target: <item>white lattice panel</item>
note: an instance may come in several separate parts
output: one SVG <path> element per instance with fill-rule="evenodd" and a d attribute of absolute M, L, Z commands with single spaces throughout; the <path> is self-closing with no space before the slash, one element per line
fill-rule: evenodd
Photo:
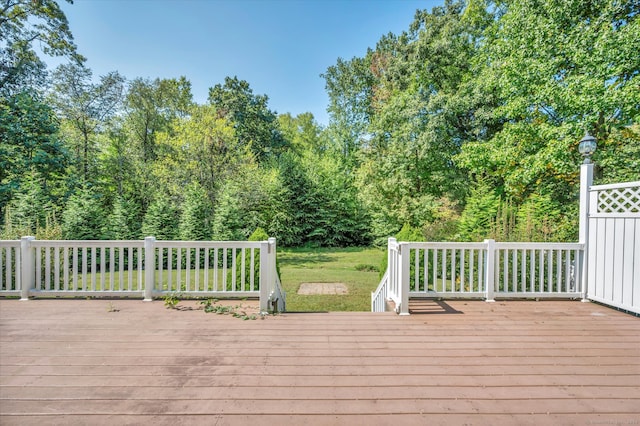
<path fill-rule="evenodd" d="M 598 191 L 598 213 L 640 213 L 640 186 L 634 187 L 607 189 Z"/>

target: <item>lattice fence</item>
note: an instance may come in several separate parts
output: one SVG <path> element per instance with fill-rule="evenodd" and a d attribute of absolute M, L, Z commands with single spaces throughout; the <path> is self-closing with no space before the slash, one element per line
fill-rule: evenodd
<path fill-rule="evenodd" d="M 633 182 L 634 186 L 629 186 L 614 188 L 602 189 L 598 191 L 598 206 L 597 213 L 640 213 L 640 182 Z"/>

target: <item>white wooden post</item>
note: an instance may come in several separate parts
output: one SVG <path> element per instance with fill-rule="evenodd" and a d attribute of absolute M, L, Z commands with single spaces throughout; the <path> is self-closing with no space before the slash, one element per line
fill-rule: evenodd
<path fill-rule="evenodd" d="M 144 297 L 144 301 L 148 302 L 152 301 L 153 291 L 155 288 L 155 272 L 156 268 L 155 261 L 155 237 L 151 236 L 145 238 L 144 243 L 144 258 L 145 276 Z"/>
<path fill-rule="evenodd" d="M 400 243 L 399 247 L 400 263 L 400 280 L 399 284 L 400 298 L 400 315 L 409 315 L 409 300 L 410 278 L 410 249 L 408 243 Z"/>
<path fill-rule="evenodd" d="M 397 293 L 396 287 L 398 282 L 398 273 L 396 259 L 397 261 L 395 250 L 392 250 L 392 246 L 397 248 L 397 242 L 396 238 L 390 237 L 388 241 L 387 258 L 388 256 L 387 265 L 387 271 L 389 272 L 388 276 L 387 287 L 388 288 L 387 295 L 393 294 L 396 295 Z M 385 305 L 387 302 L 385 299 Z"/>
<path fill-rule="evenodd" d="M 590 188 L 593 182 L 593 163 L 581 164 L 580 175 L 580 194 L 579 227 L 579 243 L 583 245 L 583 249 L 580 253 L 580 265 L 576 265 L 576 268 L 581 267 L 581 284 L 582 302 L 588 302 L 588 269 L 589 231 L 590 195 Z"/>
<path fill-rule="evenodd" d="M 277 272 L 276 271 L 276 238 L 268 238 L 269 248 L 269 288 L 269 297 L 273 294 L 275 298 L 280 298 L 283 296 L 278 293 L 276 279 Z M 278 309 L 278 305 L 273 305 L 268 307 L 273 311 L 275 311 Z M 271 303 L 275 303 L 272 300 Z"/>
<path fill-rule="evenodd" d="M 495 272 L 495 240 L 491 239 L 487 239 L 483 241 L 486 245 L 485 268 L 485 302 L 494 302 Z"/>
<path fill-rule="evenodd" d="M 21 301 L 29 300 L 29 294 L 31 289 L 34 288 L 35 283 L 34 266 L 34 261 L 35 253 L 31 246 L 30 242 L 36 239 L 32 236 L 21 237 L 20 255 L 21 265 L 20 269 L 16 268 L 16 282 L 20 282 L 21 296 Z M 7 264 L 7 268 L 11 267 Z"/>
<path fill-rule="evenodd" d="M 260 300 L 259 304 L 261 313 L 268 313 L 269 309 L 269 298 L 271 286 L 271 275 L 270 271 L 271 259 L 270 252 L 271 246 L 270 241 L 262 241 L 260 247 L 260 268 L 259 272 L 260 278 L 259 277 L 260 291 Z"/>

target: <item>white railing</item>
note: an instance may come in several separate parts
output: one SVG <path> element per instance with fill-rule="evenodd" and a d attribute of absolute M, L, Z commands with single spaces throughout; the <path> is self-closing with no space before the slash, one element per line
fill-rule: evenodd
<path fill-rule="evenodd" d="M 512 298 L 542 298 L 546 297 L 563 298 L 576 298 L 581 297 L 581 271 L 580 264 L 583 245 L 576 243 L 495 243 L 495 260 L 494 295 L 498 297 Z"/>
<path fill-rule="evenodd" d="M 390 237 L 388 247 L 388 262 L 387 277 L 372 296 L 372 311 L 383 311 L 387 305 L 380 300 L 386 291 L 385 300 L 393 300 L 401 314 L 408 314 L 408 298 L 483 298 L 490 302 L 497 298 L 582 298 L 581 269 L 583 245 L 576 243 L 497 243 L 493 240 L 486 240 L 482 243 L 422 242 L 398 242 Z"/>
<path fill-rule="evenodd" d="M 156 241 L 154 256 L 156 260 L 155 280 L 156 284 L 154 291 L 158 293 L 173 293 L 187 294 L 206 297 L 217 296 L 223 293 L 228 297 L 243 297 L 256 295 L 259 290 L 259 270 L 260 266 L 259 257 L 261 242 L 250 242 Z"/>
<path fill-rule="evenodd" d="M 36 240 L 32 237 L 23 237 L 21 241 L 0 241 L 0 296 L 20 296 L 24 301 L 33 296 L 44 297 L 143 297 L 147 301 L 173 293 L 185 298 L 214 297 L 226 298 L 247 297 L 259 297 L 262 312 L 272 311 L 271 300 L 277 300 L 276 308 L 280 311 L 284 310 L 286 296 L 280 285 L 275 265 L 276 253 L 276 239 L 258 242 L 159 241 L 149 236 L 143 241 L 68 241 Z"/>
<path fill-rule="evenodd" d="M 14 241 L 0 240 L 0 294 L 4 294 L 10 296 L 19 296 L 21 291 L 21 241 Z"/>
<path fill-rule="evenodd" d="M 30 288 L 25 287 L 23 299 L 32 296 L 139 296 L 144 290 L 143 270 L 144 246 L 143 241 L 58 241 L 29 239 L 30 250 L 24 258 L 34 265 L 29 272 L 28 280 L 32 282 Z"/>
<path fill-rule="evenodd" d="M 278 274 L 276 274 L 275 288 L 270 294 L 269 299 L 269 312 L 275 313 L 282 312 L 286 311 L 286 294 L 283 288 Z"/>
<path fill-rule="evenodd" d="M 576 243 L 495 243 L 495 262 L 494 293 L 497 297 L 574 298 L 582 297 L 580 261 L 581 263 L 583 245 Z"/>
<path fill-rule="evenodd" d="M 483 243 L 442 243 L 401 243 L 409 250 L 410 276 L 409 289 L 411 297 L 483 297 L 485 293 L 484 278 L 484 263 L 487 244 Z"/>
<path fill-rule="evenodd" d="M 387 291 L 388 289 L 389 269 L 386 270 L 378 286 L 375 291 L 371 295 L 371 312 L 384 312 L 386 309 L 386 304 L 388 297 Z"/>
<path fill-rule="evenodd" d="M 401 257 L 401 246 L 395 238 L 390 238 L 388 244 L 388 271 L 387 288 L 386 292 L 388 299 L 394 302 L 396 311 L 404 314 L 408 314 L 408 292 L 402 284 L 404 278 L 408 278 L 408 274 L 402 275 L 408 261 L 407 257 Z M 406 308 L 406 312 L 402 311 L 402 307 Z"/>

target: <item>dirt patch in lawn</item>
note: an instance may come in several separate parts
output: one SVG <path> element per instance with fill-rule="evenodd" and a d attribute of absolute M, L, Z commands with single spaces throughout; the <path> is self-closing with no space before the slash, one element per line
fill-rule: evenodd
<path fill-rule="evenodd" d="M 339 295 L 348 294 L 348 290 L 347 286 L 343 283 L 301 283 L 300 288 L 299 286 L 298 294 L 303 295 Z"/>

